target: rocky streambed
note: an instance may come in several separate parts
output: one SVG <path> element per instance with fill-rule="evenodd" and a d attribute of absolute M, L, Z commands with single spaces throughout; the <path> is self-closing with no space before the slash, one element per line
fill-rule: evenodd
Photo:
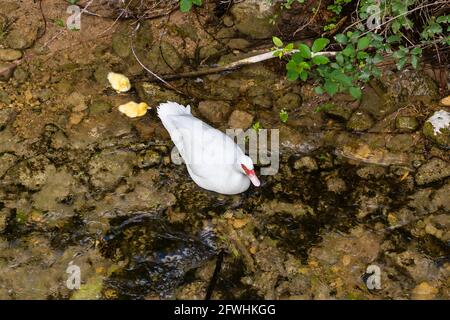
<path fill-rule="evenodd" d="M 183 14 L 177 11 L 142 23 L 135 35 L 132 20 L 117 20 L 83 15 L 81 31 L 69 31 L 49 21 L 65 17 L 65 1 L 49 1 L 42 6 L 47 20 L 46 28 L 37 4 L 0 0 L 0 37 L 0 299 L 159 299 L 205 299 L 219 255 L 223 259 L 212 299 L 449 299 L 450 181 L 448 106 L 438 104 L 443 95 L 426 71 L 385 71 L 381 82 L 372 82 L 364 88 L 361 102 L 344 95 L 317 96 L 309 84 L 286 82 L 280 61 L 256 64 L 230 72 L 174 81 L 177 91 L 152 80 L 134 57 L 158 74 L 170 74 L 239 59 L 264 42 L 275 30 L 266 17 L 268 9 L 246 0 L 223 12 L 210 3 L 197 13 Z M 197 188 L 184 167 L 171 162 L 172 144 L 153 107 L 168 100 L 191 105 L 194 114 L 218 128 L 250 128 L 257 122 L 260 128 L 280 129 L 280 169 L 276 175 L 262 177 L 263 185 L 236 196 L 223 196 Z M 118 112 L 117 106 L 131 100 L 144 101 L 153 108 L 144 116 L 133 120 Z M 119 94 L 110 88 L 105 76 L 111 71 L 123 73 L 133 80 L 131 92 Z M 69 265 L 81 268 L 81 288 L 72 290 L 67 286 Z M 381 288 L 367 288 L 367 266 L 379 266 Z M 285 123 L 279 119 L 281 109 L 290 115 Z M 205 12 L 215 12 L 215 19 L 208 18 Z M 260 15 L 248 14 L 248 10 L 259 10 Z"/>

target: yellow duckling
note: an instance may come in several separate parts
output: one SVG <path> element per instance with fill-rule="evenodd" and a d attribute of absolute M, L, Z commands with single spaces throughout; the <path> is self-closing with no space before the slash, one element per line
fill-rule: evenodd
<path fill-rule="evenodd" d="M 119 93 L 123 92 L 127 92 L 131 87 L 130 81 L 129 80 L 125 75 L 117 73 L 112 72 L 108 72 L 107 78 L 111 85 L 113 89 L 117 91 Z"/>
<path fill-rule="evenodd" d="M 138 103 L 131 101 L 118 107 L 119 111 L 123 113 L 127 116 L 131 118 L 139 117 L 145 115 L 149 107 L 146 103 L 142 102 L 143 103 Z"/>

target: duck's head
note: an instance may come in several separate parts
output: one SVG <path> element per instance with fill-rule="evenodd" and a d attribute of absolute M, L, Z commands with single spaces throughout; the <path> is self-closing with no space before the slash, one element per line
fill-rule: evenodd
<path fill-rule="evenodd" d="M 248 177 L 254 186 L 255 185 L 256 187 L 260 186 L 260 182 L 257 176 L 256 175 L 254 168 L 253 163 L 250 157 L 244 155 L 239 158 L 240 171 Z"/>

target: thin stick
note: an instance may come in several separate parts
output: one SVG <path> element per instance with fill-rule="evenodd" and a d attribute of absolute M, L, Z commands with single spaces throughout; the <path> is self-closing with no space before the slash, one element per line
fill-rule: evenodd
<path fill-rule="evenodd" d="M 247 58 L 236 61 L 224 66 L 219 67 L 215 67 L 203 70 L 187 72 L 183 73 L 166 75 L 162 76 L 165 79 L 157 78 L 161 81 L 168 80 L 174 80 L 184 78 L 189 78 L 201 76 L 233 70 L 244 66 L 272 59 L 277 57 L 273 54 L 279 50 L 271 50 L 271 51 L 260 54 Z M 332 57 L 336 55 L 336 52 L 319 52 L 317 53 L 312 53 L 312 57 L 322 55 Z M 292 54 L 300 51 L 296 49 L 288 53 Z"/>

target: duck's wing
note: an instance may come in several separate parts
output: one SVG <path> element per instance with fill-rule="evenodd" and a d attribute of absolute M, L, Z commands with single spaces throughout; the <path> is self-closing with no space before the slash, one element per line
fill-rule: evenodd
<path fill-rule="evenodd" d="M 180 116 L 173 119 L 172 123 L 177 129 L 177 137 L 178 141 L 175 143 L 186 164 L 193 173 L 201 177 L 212 175 L 218 171 L 225 170 L 235 164 L 236 160 L 243 152 L 234 142 L 231 138 L 222 132 L 212 127 L 200 120 L 192 116 Z"/>

